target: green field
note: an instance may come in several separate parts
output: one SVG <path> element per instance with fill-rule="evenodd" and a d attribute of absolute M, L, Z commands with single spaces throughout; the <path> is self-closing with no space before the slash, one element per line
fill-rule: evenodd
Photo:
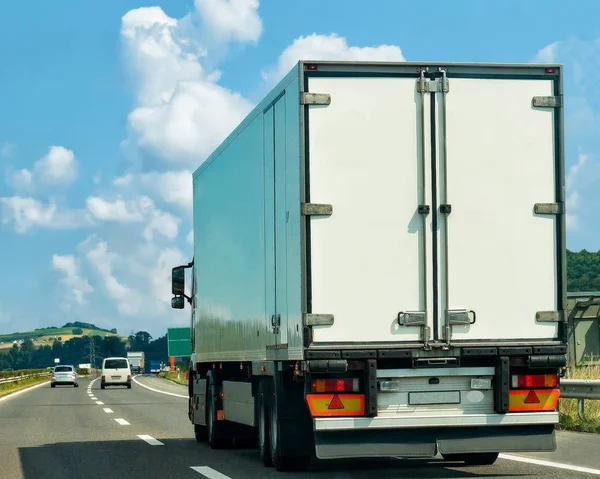
<path fill-rule="evenodd" d="M 84 334 L 78 335 L 73 335 L 73 327 L 62 327 L 60 328 L 46 328 L 29 331 L 0 335 L 0 349 L 13 347 L 12 346 L 13 341 L 18 341 L 28 339 L 30 339 L 39 344 L 52 344 L 54 338 L 61 337 L 63 342 L 64 342 L 73 337 L 88 336 L 98 336 L 102 337 L 109 336 L 114 336 L 115 334 L 99 329 L 95 329 L 81 328 Z"/>

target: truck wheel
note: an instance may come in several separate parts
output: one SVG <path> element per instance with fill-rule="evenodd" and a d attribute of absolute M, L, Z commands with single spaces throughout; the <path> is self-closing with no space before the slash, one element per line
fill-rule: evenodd
<path fill-rule="evenodd" d="M 194 424 L 194 430 L 195 438 L 197 442 L 206 442 L 208 438 L 208 434 L 207 427 L 202 425 Z"/>
<path fill-rule="evenodd" d="M 206 404 L 207 406 L 207 419 L 208 441 L 209 444 L 212 449 L 220 449 L 225 447 L 227 440 L 220 436 L 221 430 L 222 428 L 220 423 L 217 419 L 217 404 L 218 393 L 215 385 L 211 384 L 209 387 Z"/>
<path fill-rule="evenodd" d="M 443 454 L 443 458 L 447 461 L 454 461 L 463 462 L 467 465 L 477 466 L 492 465 L 495 463 L 500 453 L 469 453 L 467 454 Z"/>
<path fill-rule="evenodd" d="M 258 438 L 260 459 L 266 467 L 272 466 L 271 452 L 269 430 L 270 430 L 269 419 L 270 417 L 268 407 L 269 402 L 267 398 L 266 390 L 267 388 L 264 380 L 260 380 L 258 388 L 257 415 Z"/>
<path fill-rule="evenodd" d="M 301 456 L 283 456 L 281 453 L 281 431 L 279 427 L 278 409 L 276 406 L 276 398 L 273 393 L 269 409 L 270 411 L 270 427 L 269 431 L 270 441 L 270 452 L 273 464 L 278 471 L 304 470 L 308 467 L 309 461 L 309 457 Z M 289 442 L 288 437 L 286 441 Z"/>

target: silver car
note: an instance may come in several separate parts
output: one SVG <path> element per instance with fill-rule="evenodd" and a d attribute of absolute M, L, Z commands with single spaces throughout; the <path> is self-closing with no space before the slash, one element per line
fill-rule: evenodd
<path fill-rule="evenodd" d="M 78 375 L 74 366 L 70 365 L 56 365 L 51 375 L 51 387 L 54 388 L 58 384 L 73 385 L 74 387 L 78 387 Z"/>

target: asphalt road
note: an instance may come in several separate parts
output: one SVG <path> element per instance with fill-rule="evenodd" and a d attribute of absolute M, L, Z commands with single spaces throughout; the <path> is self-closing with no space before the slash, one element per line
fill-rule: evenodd
<path fill-rule="evenodd" d="M 209 446 L 195 442 L 186 413 L 186 388 L 155 377 L 137 377 L 132 389 L 116 388 L 100 390 L 98 382 L 83 379 L 79 388 L 59 387 L 52 389 L 46 384 L 0 402 L 0 477 L 13 479 L 66 478 L 193 478 L 197 479 L 288 478 L 311 477 L 333 479 L 396 479 L 409 477 L 467 479 L 478 477 L 496 478 L 588 478 L 600 476 L 600 436 L 568 433 L 558 434 L 559 447 L 556 453 L 513 456 L 499 459 L 493 467 L 466 467 L 444 462 L 440 459 L 428 460 L 344 461 L 317 465 L 302 473 L 277 473 L 274 469 L 261 466 L 256 449 L 209 450 Z M 596 470 L 586 472 L 573 470 L 572 465 Z M 153 391 L 147 387 L 171 394 Z M 546 461 L 542 466 L 536 461 Z"/>

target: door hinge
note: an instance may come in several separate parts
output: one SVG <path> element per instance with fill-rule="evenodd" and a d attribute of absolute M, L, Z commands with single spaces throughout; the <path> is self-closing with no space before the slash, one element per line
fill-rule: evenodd
<path fill-rule="evenodd" d="M 304 203 L 302 205 L 302 215 L 307 216 L 328 216 L 332 215 L 332 205 L 328 204 Z"/>
<path fill-rule="evenodd" d="M 557 323 L 565 322 L 566 315 L 564 310 L 560 311 L 540 311 L 536 312 L 536 317 L 535 315 L 536 322 L 544 323 L 545 322 L 559 322 Z"/>
<path fill-rule="evenodd" d="M 452 210 L 452 206 L 449 204 L 444 204 L 440 205 L 440 213 L 443 214 L 450 214 Z"/>
<path fill-rule="evenodd" d="M 422 215 L 429 215 L 430 211 L 430 206 L 428 205 L 419 205 L 418 208 L 418 213 Z"/>
<path fill-rule="evenodd" d="M 320 93 L 300 92 L 300 105 L 329 105 L 331 102 L 331 94 Z"/>
<path fill-rule="evenodd" d="M 303 322 L 305 326 L 332 326 L 334 323 L 334 315 L 330 314 L 308 314 L 304 314 Z"/>
<path fill-rule="evenodd" d="M 536 214 L 547 215 L 561 215 L 565 213 L 565 207 L 564 203 L 536 203 L 534 206 L 534 211 Z"/>
<path fill-rule="evenodd" d="M 561 108 L 563 105 L 563 96 L 533 96 L 532 103 L 533 107 L 552 108 Z"/>
<path fill-rule="evenodd" d="M 449 81 L 447 78 L 427 79 L 422 77 L 417 80 L 417 91 L 420 93 L 434 93 L 438 92 L 449 93 Z"/>

